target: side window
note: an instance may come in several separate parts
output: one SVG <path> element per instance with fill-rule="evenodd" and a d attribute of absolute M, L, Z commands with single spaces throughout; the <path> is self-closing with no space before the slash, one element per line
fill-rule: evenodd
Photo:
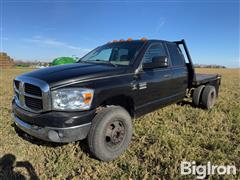
<path fill-rule="evenodd" d="M 180 44 L 179 49 L 181 53 L 179 54 L 181 54 L 184 61 L 184 62 L 189 63 L 189 60 L 188 59 L 184 48 L 182 44 L 181 46 Z"/>
<path fill-rule="evenodd" d="M 171 58 L 172 66 L 180 66 L 184 65 L 184 61 L 185 62 L 182 54 L 181 51 L 177 45 L 178 44 L 172 43 L 167 43 L 167 45 L 169 52 Z"/>
<path fill-rule="evenodd" d="M 129 60 L 128 55 L 129 54 L 128 49 L 119 49 L 118 52 L 118 56 L 116 60 L 119 61 Z"/>
<path fill-rule="evenodd" d="M 162 43 L 157 43 L 152 45 L 151 45 L 149 49 L 145 52 L 145 54 L 143 58 L 143 63 L 150 63 L 152 62 L 152 58 L 156 56 L 166 56 L 166 52 L 164 48 Z"/>
<path fill-rule="evenodd" d="M 95 56 L 95 54 L 88 60 L 97 59 L 105 61 L 109 61 L 110 55 L 111 57 L 112 49 L 110 48 L 106 49 L 105 49 L 101 51 L 99 51 L 101 52 L 96 54 Z"/>

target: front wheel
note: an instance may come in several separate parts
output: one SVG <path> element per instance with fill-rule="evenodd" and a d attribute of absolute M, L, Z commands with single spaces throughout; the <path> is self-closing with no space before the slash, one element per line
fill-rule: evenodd
<path fill-rule="evenodd" d="M 93 155 L 99 159 L 103 161 L 108 161 L 112 160 L 116 158 L 124 152 L 127 148 L 132 136 L 132 121 L 130 116 L 128 112 L 123 108 L 119 106 L 110 106 L 99 111 L 93 120 L 88 136 L 88 140 L 89 148 Z"/>

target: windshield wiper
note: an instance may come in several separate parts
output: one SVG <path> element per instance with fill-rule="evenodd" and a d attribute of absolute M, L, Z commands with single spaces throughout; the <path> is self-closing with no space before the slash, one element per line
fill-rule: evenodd
<path fill-rule="evenodd" d="M 95 61 L 96 60 L 92 61 L 80 60 L 76 63 L 91 63 L 96 64 L 94 63 Z"/>
<path fill-rule="evenodd" d="M 86 63 L 86 61 L 84 61 L 80 58 L 77 62 L 78 63 Z"/>
<path fill-rule="evenodd" d="M 111 65 L 115 67 L 119 67 L 118 66 L 110 61 L 100 60 L 101 59 L 97 59 L 93 61 L 100 62 L 102 64 L 107 64 Z"/>
<path fill-rule="evenodd" d="M 101 59 L 98 59 L 94 60 L 86 60 L 84 61 L 80 60 L 77 62 L 90 63 L 94 63 L 95 62 L 103 64 L 107 64 L 111 65 L 115 67 L 117 67 L 119 66 L 115 64 L 110 61 L 100 60 Z"/>
<path fill-rule="evenodd" d="M 109 64 L 115 67 L 118 67 L 118 65 L 111 62 L 112 61 L 107 61 L 106 64 Z"/>

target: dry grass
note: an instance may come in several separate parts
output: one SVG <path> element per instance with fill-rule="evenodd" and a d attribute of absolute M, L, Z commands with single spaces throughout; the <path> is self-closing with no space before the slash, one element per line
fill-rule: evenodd
<path fill-rule="evenodd" d="M 13 95 L 12 86 L 12 79 L 17 75 L 29 71 L 29 69 L 13 69 L 9 70 L 1 70 L 0 78 L 0 109 L 1 113 L 0 118 L 0 157 L 10 153 L 16 157 L 16 161 L 26 162 L 22 166 L 17 164 L 12 174 L 4 174 L 5 179 L 10 175 L 17 177 L 21 174 L 26 177 L 30 177 L 27 170 L 32 165 L 38 177 L 45 180 L 51 177 L 64 178 L 68 177 L 78 179 L 80 175 L 83 178 L 135 178 L 157 178 L 168 179 L 183 178 L 180 174 L 179 168 L 181 160 L 194 161 L 200 164 L 206 164 L 208 160 L 213 164 L 235 164 L 239 169 L 240 165 L 240 90 L 240 74 L 239 69 L 198 69 L 197 72 L 210 73 L 217 73 L 222 74 L 222 84 L 220 90 L 220 95 L 214 108 L 208 111 L 192 107 L 191 105 L 180 106 L 175 104 L 144 116 L 134 121 L 135 131 L 129 148 L 124 155 L 114 161 L 107 163 L 101 162 L 90 157 L 87 149 L 86 142 L 82 141 L 59 146 L 41 142 L 37 144 L 29 142 L 18 136 L 12 126 L 11 113 L 11 100 Z M 239 170 L 237 176 L 226 176 L 227 179 L 240 178 Z"/>

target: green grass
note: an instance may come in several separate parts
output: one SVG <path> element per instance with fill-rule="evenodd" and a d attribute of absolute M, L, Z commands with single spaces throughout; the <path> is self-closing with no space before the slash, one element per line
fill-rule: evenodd
<path fill-rule="evenodd" d="M 222 74 L 222 82 L 219 97 L 216 104 L 213 109 L 207 111 L 202 109 L 194 108 L 189 104 L 183 106 L 174 104 L 134 120 L 134 134 L 130 145 L 127 151 L 117 159 L 109 163 L 101 162 L 91 157 L 88 152 L 86 142 L 82 141 L 58 146 L 43 142 L 36 144 L 19 137 L 12 126 L 11 113 L 11 102 L 13 94 L 12 87 L 12 79 L 17 75 L 32 70 L 25 68 L 17 68 L 19 69 L 0 70 L 0 140 L 0 158 L 7 154 L 13 154 L 16 158 L 16 162 L 29 162 L 35 170 L 37 176 L 41 179 L 47 179 L 53 177 L 60 179 L 68 178 L 99 178 L 103 179 L 110 178 L 126 179 L 147 178 L 154 179 L 158 178 L 165 179 L 194 178 L 194 176 L 180 176 L 180 164 L 182 160 L 195 161 L 199 164 L 205 164 L 209 161 L 215 165 L 227 165 L 234 164 L 238 169 L 237 176 L 225 176 L 226 179 L 240 178 L 239 172 L 240 164 L 240 73 L 239 69 L 198 69 L 197 72 L 208 73 L 217 73 Z M 29 174 L 27 170 L 30 166 L 20 167 L 16 165 L 13 170 L 12 177 L 18 177 L 19 174 L 29 178 Z M 2 177 L 8 178 L 6 172 L 2 170 Z"/>

